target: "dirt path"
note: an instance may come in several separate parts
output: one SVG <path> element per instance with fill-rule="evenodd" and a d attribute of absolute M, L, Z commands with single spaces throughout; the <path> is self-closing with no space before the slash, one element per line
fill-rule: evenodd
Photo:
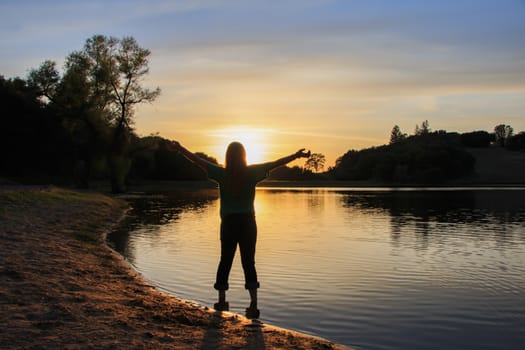
<path fill-rule="evenodd" d="M 24 189 L 8 190 L 0 188 L 0 343 L 2 349 L 94 349 L 329 349 L 344 348 L 324 340 L 247 320 L 243 317 L 227 313 L 220 313 L 157 291 L 136 275 L 118 255 L 105 246 L 102 237 L 124 212 L 126 204 L 98 194 L 79 193 L 58 189 Z"/>

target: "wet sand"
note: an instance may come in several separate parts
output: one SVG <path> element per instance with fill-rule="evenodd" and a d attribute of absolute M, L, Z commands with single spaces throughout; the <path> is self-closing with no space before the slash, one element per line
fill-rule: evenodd
<path fill-rule="evenodd" d="M 0 343 L 2 349 L 83 349 L 87 348 L 104 349 L 344 349 L 344 347 L 322 339 L 249 320 L 239 315 L 219 312 L 160 292 L 147 283 L 130 268 L 119 255 L 106 246 L 104 236 L 123 216 L 127 207 L 126 203 L 100 194 L 75 192 L 56 188 L 18 187 L 0 187 Z"/>

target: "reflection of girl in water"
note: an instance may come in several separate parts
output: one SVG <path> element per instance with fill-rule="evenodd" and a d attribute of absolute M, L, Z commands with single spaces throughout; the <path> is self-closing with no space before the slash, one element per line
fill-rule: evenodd
<path fill-rule="evenodd" d="M 295 153 L 272 162 L 250 165 L 246 165 L 246 153 L 242 144 L 238 142 L 233 142 L 227 147 L 225 167 L 208 162 L 189 151 L 177 142 L 172 142 L 171 146 L 204 170 L 209 178 L 218 182 L 220 191 L 220 207 L 221 225 L 220 229 L 221 249 L 221 255 L 214 287 L 218 292 L 218 301 L 215 305 L 215 310 L 224 311 L 229 310 L 229 305 L 226 299 L 226 291 L 229 287 L 228 279 L 237 246 L 239 245 L 243 270 L 245 277 L 245 287 L 249 292 L 251 301 L 249 306 L 246 310 L 246 317 L 251 318 L 259 318 L 259 312 L 257 305 L 257 290 L 259 286 L 255 266 L 255 256 L 257 231 L 254 208 L 255 188 L 257 183 L 267 177 L 270 170 L 288 163 L 298 158 L 310 156 L 310 152 L 302 149 Z"/>

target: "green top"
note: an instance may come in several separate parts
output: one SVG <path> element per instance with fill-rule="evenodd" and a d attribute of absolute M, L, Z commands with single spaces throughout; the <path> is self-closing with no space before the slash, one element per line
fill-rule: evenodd
<path fill-rule="evenodd" d="M 206 169 L 209 178 L 218 182 L 220 191 L 220 214 L 222 218 L 230 214 L 249 213 L 255 213 L 254 207 L 255 189 L 256 184 L 268 176 L 269 170 L 268 164 L 260 164 L 248 166 L 243 178 L 235 182 L 226 180 L 225 175 L 226 169 L 216 165 L 208 164 Z"/>

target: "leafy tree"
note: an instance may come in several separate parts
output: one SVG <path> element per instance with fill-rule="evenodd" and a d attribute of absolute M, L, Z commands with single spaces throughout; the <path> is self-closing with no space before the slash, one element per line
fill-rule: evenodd
<path fill-rule="evenodd" d="M 104 112 L 107 121 L 112 127 L 112 135 L 109 145 L 109 153 L 108 158 L 111 184 L 113 192 L 123 192 L 125 188 L 125 179 L 132 163 L 126 153 L 129 146 L 132 129 L 134 110 L 136 106 L 142 103 L 154 101 L 160 93 L 160 89 L 150 90 L 141 86 L 142 79 L 149 71 L 148 62 L 149 50 L 141 48 L 133 37 L 125 37 L 119 40 L 113 37 L 107 37 L 100 35 L 96 35 L 87 40 L 83 50 L 79 52 L 74 52 L 70 57 L 71 67 L 84 69 L 91 86 L 93 96 L 97 99 L 97 107 Z"/>
<path fill-rule="evenodd" d="M 86 71 L 94 93 L 100 98 L 101 107 L 109 107 L 108 112 L 109 121 L 113 122 L 117 127 L 123 126 L 130 130 L 133 123 L 134 108 L 141 103 L 154 101 L 160 93 L 159 87 L 153 90 L 142 87 L 141 83 L 144 77 L 149 72 L 148 61 L 150 51 L 140 47 L 133 37 L 125 37 L 121 39 L 96 35 L 87 40 L 83 50 L 79 52 L 74 52 L 69 58 L 70 65 L 78 65 Z"/>
<path fill-rule="evenodd" d="M 49 101 L 55 102 L 54 101 L 60 80 L 60 75 L 56 67 L 55 61 L 45 60 L 38 69 L 34 69 L 30 71 L 27 81 L 28 85 L 32 87 L 43 97 L 45 97 Z"/>
<path fill-rule="evenodd" d="M 500 124 L 494 128 L 496 142 L 501 146 L 505 146 L 506 142 L 513 134 L 513 129 L 510 125 Z"/>
<path fill-rule="evenodd" d="M 44 177 L 51 175 L 55 176 L 60 174 L 63 166 L 64 155 L 68 152 L 69 146 L 65 141 L 61 126 L 60 121 L 47 110 L 39 98 L 40 93 L 21 78 L 7 79 L 0 75 L 0 104 L 2 108 L 0 115 L 0 122 L 2 133 L 0 140 L 0 174 L 7 176 L 12 176 L 26 179 L 39 177 L 42 181 L 47 181 Z"/>
<path fill-rule="evenodd" d="M 316 173 L 324 168 L 325 163 L 326 159 L 324 155 L 320 153 L 312 153 L 308 159 L 306 161 L 304 166 L 306 169 L 315 171 Z"/>
<path fill-rule="evenodd" d="M 395 125 L 392 130 L 391 132 L 390 139 L 390 144 L 395 144 L 393 143 L 399 142 L 405 139 L 406 139 L 407 135 L 401 132 L 400 127 L 397 125 Z"/>
<path fill-rule="evenodd" d="M 37 69 L 30 72 L 29 82 L 38 89 L 45 98 L 57 108 L 67 121 L 72 133 L 81 133 L 79 149 L 84 145 L 101 145 L 109 166 L 110 179 L 113 192 L 122 192 L 125 188 L 125 180 L 131 165 L 131 160 L 128 153 L 133 131 L 133 118 L 136 105 L 154 101 L 160 93 L 159 87 L 153 90 L 142 87 L 142 81 L 149 71 L 148 64 L 149 50 L 140 47 L 133 37 L 116 38 L 96 35 L 87 40 L 82 50 L 71 53 L 66 59 L 64 75 L 60 78 L 54 62 L 46 61 Z"/>

